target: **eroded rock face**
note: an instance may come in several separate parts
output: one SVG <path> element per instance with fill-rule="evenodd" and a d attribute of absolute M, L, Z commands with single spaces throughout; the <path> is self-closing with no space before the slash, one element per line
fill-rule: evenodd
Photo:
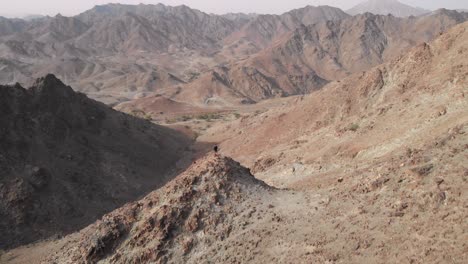
<path fill-rule="evenodd" d="M 240 224 L 234 219 L 245 209 L 241 206 L 254 195 L 274 190 L 252 176 L 248 169 L 244 168 L 231 159 L 222 157 L 217 154 L 211 154 L 194 163 L 187 171 L 163 188 L 150 194 L 140 201 L 130 204 L 107 215 L 81 232 L 78 238 L 68 243 L 63 250 L 48 258 L 45 262 L 53 262 L 94 263 L 101 260 L 113 263 L 132 263 L 141 262 L 164 263 L 170 261 L 181 262 L 193 249 L 202 249 L 210 244 L 210 241 L 221 241 L 230 236 L 230 232 Z"/>
<path fill-rule="evenodd" d="M 391 16 L 376 15 L 368 13 L 351 17 L 345 17 L 297 26 L 278 37 L 266 48 L 253 55 L 237 61 L 231 61 L 202 74 L 197 78 L 186 83 L 169 88 L 163 95 L 189 103 L 204 103 L 207 96 L 212 97 L 221 96 L 225 102 L 236 104 L 243 99 L 249 99 L 256 102 L 271 98 L 305 94 L 319 90 L 332 81 L 341 80 L 352 74 L 366 71 L 380 64 L 397 58 L 419 43 L 428 42 L 432 40 L 455 25 L 468 19 L 468 14 L 451 11 L 443 10 L 433 14 L 410 19 Z M 255 20 L 265 27 L 260 31 L 274 32 L 275 28 L 274 23 L 278 18 L 271 16 L 264 17 L 260 16 Z M 257 35 L 269 39 L 273 36 L 264 36 L 260 33 Z"/>
<path fill-rule="evenodd" d="M 0 167 L 1 171 L 0 184 L 0 238 L 0 248 L 10 247 L 53 235 L 67 233 L 92 222 L 103 214 L 165 182 L 168 174 L 172 170 L 190 141 L 172 131 L 117 112 L 74 91 L 52 75 L 38 80 L 33 87 L 27 90 L 18 85 L 12 86 L 0 86 Z"/>
<path fill-rule="evenodd" d="M 278 15 L 234 15 L 222 16 L 204 13 L 185 6 L 172 7 L 161 5 L 128 5 L 111 4 L 96 7 L 74 17 L 55 16 L 29 21 L 1 18 L 0 26 L 0 64 L 2 68 L 0 83 L 15 83 L 32 84 L 36 78 L 49 73 L 54 73 L 78 90 L 93 98 L 112 105 L 161 92 L 172 99 L 212 103 L 205 98 L 227 97 L 223 105 L 268 99 L 274 97 L 307 93 L 321 88 L 330 81 L 340 79 L 351 73 L 366 70 L 399 55 L 417 43 L 430 40 L 450 27 L 467 20 L 467 13 L 444 10 L 415 18 L 399 18 L 394 16 L 365 14 L 352 17 L 339 9 L 327 6 L 309 6 Z M 217 65 L 228 65 L 232 71 L 221 79 L 210 80 L 213 72 L 217 72 Z M 251 67 L 255 74 L 241 71 L 243 67 Z M 188 91 L 178 93 L 179 86 Z M 190 93 L 195 88 L 198 92 Z"/>

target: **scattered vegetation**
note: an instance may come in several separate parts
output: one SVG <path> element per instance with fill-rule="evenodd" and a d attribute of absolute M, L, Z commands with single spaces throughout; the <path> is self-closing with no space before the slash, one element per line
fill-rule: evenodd
<path fill-rule="evenodd" d="M 349 130 L 355 132 L 360 128 L 359 124 L 355 123 L 354 123 L 350 125 L 348 129 Z"/>
<path fill-rule="evenodd" d="M 195 131 L 193 131 L 194 135 L 193 136 L 193 140 L 196 141 L 200 135 L 201 134 Z"/>
<path fill-rule="evenodd" d="M 148 121 L 150 122 L 154 120 L 153 119 L 151 115 L 150 114 L 146 114 L 143 118 Z"/>
<path fill-rule="evenodd" d="M 135 117 L 144 119 L 151 122 L 152 120 L 153 122 L 153 119 L 151 115 L 152 114 L 147 113 L 142 110 L 137 110 L 135 109 L 131 111 L 130 114 Z"/>
<path fill-rule="evenodd" d="M 193 120 L 201 120 L 205 121 L 210 122 L 214 120 L 218 120 L 223 118 L 223 115 L 219 113 L 204 113 L 206 114 L 194 115 L 185 115 L 178 117 L 172 118 L 168 118 L 166 119 L 166 123 L 171 124 L 181 122 L 185 122 Z M 199 123 L 199 121 L 195 121 L 195 123 Z"/>
<path fill-rule="evenodd" d="M 191 116 L 185 115 L 179 118 L 181 119 L 178 119 L 182 122 L 191 121 L 189 120 L 193 119 Z"/>
<path fill-rule="evenodd" d="M 173 124 L 179 121 L 176 120 L 178 119 L 173 118 L 166 118 L 166 124 Z"/>
<path fill-rule="evenodd" d="M 266 109 L 262 110 L 257 110 L 250 116 L 258 116 L 263 114 L 267 112 L 269 110 L 264 110 Z"/>
<path fill-rule="evenodd" d="M 200 73 L 196 72 L 190 72 L 189 74 L 188 72 L 189 80 L 193 80 L 197 79 L 200 75 Z"/>
<path fill-rule="evenodd" d="M 206 120 L 206 121 L 210 122 L 212 120 L 221 119 L 222 117 L 222 115 L 218 113 L 210 113 L 206 114 L 203 114 L 196 117 L 196 119 Z"/>

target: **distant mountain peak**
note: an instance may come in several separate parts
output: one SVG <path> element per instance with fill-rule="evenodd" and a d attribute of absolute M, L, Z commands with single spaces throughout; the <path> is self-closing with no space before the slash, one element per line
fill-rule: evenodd
<path fill-rule="evenodd" d="M 399 17 L 418 16 L 430 12 L 421 8 L 415 7 L 410 6 L 401 2 L 397 0 L 368 0 L 363 2 L 348 10 L 347 9 L 347 13 L 354 15 L 360 14 L 368 12 L 373 14 L 386 15 L 390 14 Z"/>

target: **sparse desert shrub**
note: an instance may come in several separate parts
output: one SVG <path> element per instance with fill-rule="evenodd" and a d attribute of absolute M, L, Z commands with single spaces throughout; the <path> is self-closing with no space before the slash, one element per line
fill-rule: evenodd
<path fill-rule="evenodd" d="M 209 122 L 214 119 L 221 119 L 222 117 L 222 115 L 217 113 L 209 113 L 207 114 L 203 114 L 196 117 L 198 118 L 196 119 L 205 120 Z"/>
<path fill-rule="evenodd" d="M 172 118 L 166 118 L 166 123 L 169 124 L 173 124 L 177 122 L 177 120 Z"/>
<path fill-rule="evenodd" d="M 197 116 L 189 115 L 184 115 L 179 117 L 168 119 L 170 118 L 166 118 L 166 123 L 172 124 L 174 123 L 181 122 L 185 122 L 193 120 L 195 124 L 199 124 L 201 122 L 196 120 L 202 120 L 210 122 L 213 120 L 217 120 L 222 118 L 223 117 L 221 114 L 215 113 L 209 113 L 207 114 L 202 114 Z"/>
<path fill-rule="evenodd" d="M 180 122 L 185 122 L 189 121 L 193 119 L 193 116 L 185 115 L 182 116 L 173 118 L 166 118 L 166 123 L 171 124 L 177 123 Z"/>
<path fill-rule="evenodd" d="M 145 114 L 144 119 L 150 122 L 154 121 L 153 120 L 152 116 L 150 115 L 152 114 Z"/>
<path fill-rule="evenodd" d="M 197 79 L 200 75 L 200 73 L 194 72 L 190 72 L 189 75 L 189 79 L 192 80 Z"/>
<path fill-rule="evenodd" d="M 132 111 L 131 109 L 130 115 L 137 117 L 139 116 L 142 111 L 140 110 L 133 109 Z"/>
<path fill-rule="evenodd" d="M 135 117 L 144 119 L 151 122 L 153 119 L 151 114 L 144 112 L 146 111 L 136 109 L 132 109 L 134 110 L 131 110 L 130 115 L 134 116 Z"/>
<path fill-rule="evenodd" d="M 187 115 L 185 115 L 181 117 L 180 120 L 180 121 L 184 122 L 188 121 L 192 119 L 192 117 Z"/>
<path fill-rule="evenodd" d="M 355 132 L 360 128 L 359 124 L 355 123 L 354 123 L 350 125 L 348 129 L 349 130 Z"/>
<path fill-rule="evenodd" d="M 242 115 L 236 112 L 235 111 L 234 116 L 237 120 L 238 119 L 241 117 L 242 117 Z"/>
<path fill-rule="evenodd" d="M 193 140 L 197 140 L 200 135 L 198 132 L 194 131 Z"/>

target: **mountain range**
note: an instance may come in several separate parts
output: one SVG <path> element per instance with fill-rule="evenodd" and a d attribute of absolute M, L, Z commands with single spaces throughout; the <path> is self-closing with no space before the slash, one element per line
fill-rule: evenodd
<path fill-rule="evenodd" d="M 468 152 L 468 13 L 443 9 L 427 12 L 406 6 L 396 1 L 384 0 L 363 3 L 354 16 L 332 6 L 308 6 L 278 15 L 233 13 L 224 15 L 209 14 L 184 6 L 107 4 L 96 7 L 76 16 L 42 17 L 30 20 L 0 18 L 0 83 L 0 134 L 0 264 L 79 263 L 465 263 L 467 258 Z"/>
<path fill-rule="evenodd" d="M 465 212 L 459 209 L 467 201 L 463 191 L 466 186 L 465 150 L 467 126 L 465 91 L 468 69 L 466 64 L 468 27 L 465 23 L 453 28 L 432 42 L 418 45 L 400 57 L 361 73 L 356 73 L 309 95 L 286 98 L 282 107 L 244 117 L 236 121 L 212 127 L 200 140 L 220 140 L 222 153 L 211 153 L 195 161 L 187 170 L 165 186 L 108 214 L 83 230 L 58 240 L 55 252 L 45 255 L 44 262 L 57 263 L 123 263 L 134 262 L 171 263 L 247 262 L 254 263 L 310 263 L 335 262 L 358 263 L 384 260 L 394 263 L 416 258 L 425 263 L 437 263 L 450 259 L 457 263 L 463 263 L 466 233 Z M 227 156 L 241 160 L 242 166 Z M 431 237 L 435 239 L 422 239 L 418 236 Z"/>
<path fill-rule="evenodd" d="M 352 17 L 339 9 L 327 6 L 315 7 L 309 6 L 279 15 L 254 15 L 240 14 L 218 15 L 208 14 L 183 6 L 109 4 L 96 7 L 74 17 L 54 16 L 30 21 L 0 18 L 0 82 L 5 83 L 31 85 L 35 79 L 48 73 L 53 73 L 66 83 L 93 98 L 109 104 L 114 104 L 154 94 L 162 94 L 173 99 L 188 98 L 185 94 L 197 94 L 196 104 L 225 105 L 259 101 L 267 98 L 305 93 L 321 88 L 326 83 L 358 70 L 365 70 L 376 65 L 418 43 L 429 40 L 449 27 L 466 20 L 467 13 L 443 10 L 419 18 L 400 18 L 372 15 L 368 14 Z M 413 29 L 404 37 L 392 42 L 400 27 L 407 24 Z M 316 49 L 315 54 L 307 61 L 299 61 L 293 52 L 311 53 Z M 301 38 L 316 36 L 320 39 L 307 39 L 308 43 L 299 43 Z M 347 32 L 347 36 L 327 36 L 322 34 L 342 34 L 338 31 Z M 294 45 L 306 45 L 304 51 L 299 51 Z M 208 91 L 195 91 L 200 84 Z M 357 64 L 350 68 L 349 61 L 355 60 Z M 321 71 L 315 65 L 326 65 Z M 345 51 L 358 50 L 356 54 Z M 374 45 L 373 38 L 379 38 Z M 338 58 L 336 52 L 342 52 Z"/>
<path fill-rule="evenodd" d="M 188 103 L 196 103 L 200 105 L 228 105 L 258 102 L 267 98 L 304 94 L 320 89 L 329 82 L 343 78 L 350 74 L 366 70 L 401 55 L 416 44 L 426 42 L 431 40 L 452 26 L 467 20 L 468 14 L 445 10 L 440 10 L 432 14 L 412 19 L 407 19 L 390 16 L 374 15 L 369 13 L 334 21 L 320 22 L 306 26 L 302 24 L 294 31 L 284 34 L 268 47 L 247 58 L 229 63 L 225 63 L 203 73 L 196 79 L 184 84 L 178 84 L 164 88 L 156 93 L 175 100 Z"/>

